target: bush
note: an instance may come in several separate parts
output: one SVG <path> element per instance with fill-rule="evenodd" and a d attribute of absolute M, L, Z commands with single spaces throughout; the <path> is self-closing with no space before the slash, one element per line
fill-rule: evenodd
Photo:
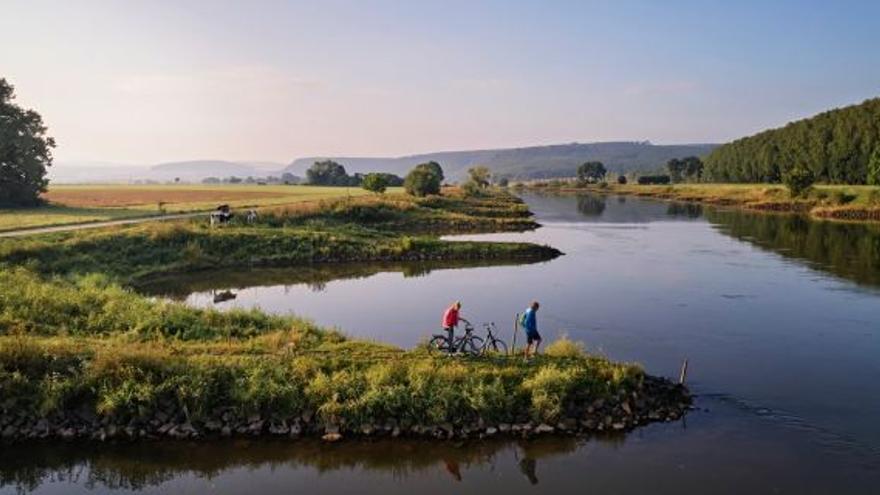
<path fill-rule="evenodd" d="M 640 185 L 665 184 L 670 184 L 670 175 L 651 175 L 649 176 L 642 176 L 638 177 L 637 182 Z"/>
<path fill-rule="evenodd" d="M 563 336 L 558 339 L 546 347 L 545 354 L 549 356 L 564 358 L 577 358 L 584 357 L 585 353 L 583 343 L 570 340 L 567 336 Z"/>
<path fill-rule="evenodd" d="M 466 197 L 477 197 L 483 195 L 483 189 L 480 185 L 473 181 L 469 180 L 462 185 L 462 189 Z"/>
<path fill-rule="evenodd" d="M 386 179 L 383 174 L 373 173 L 368 173 L 363 179 L 362 188 L 368 191 L 380 194 L 385 192 L 388 185 Z"/>
<path fill-rule="evenodd" d="M 627 180 L 626 176 L 622 175 L 619 175 L 617 178 L 617 183 L 623 185 L 627 184 Z"/>
<path fill-rule="evenodd" d="M 782 177 L 783 182 L 788 188 L 792 197 L 801 197 L 811 188 L 815 181 L 815 176 L 810 170 L 802 166 L 796 166 L 784 173 Z"/>
<path fill-rule="evenodd" d="M 442 180 L 442 176 L 438 175 L 428 167 L 424 167 L 420 165 L 409 172 L 404 180 L 404 187 L 406 192 L 411 195 L 419 197 L 423 197 L 432 194 L 439 194 Z"/>

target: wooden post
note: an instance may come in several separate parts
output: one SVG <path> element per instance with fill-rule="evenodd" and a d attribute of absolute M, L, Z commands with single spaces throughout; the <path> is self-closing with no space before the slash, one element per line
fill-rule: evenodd
<path fill-rule="evenodd" d="M 517 334 L 519 318 L 519 313 L 516 313 L 513 328 L 513 334 L 511 350 L 510 354 L 511 356 L 515 355 L 516 347 L 516 340 Z"/>
<path fill-rule="evenodd" d="M 686 378 L 688 366 L 688 361 L 686 357 L 683 361 L 680 373 L 679 384 L 684 385 Z"/>

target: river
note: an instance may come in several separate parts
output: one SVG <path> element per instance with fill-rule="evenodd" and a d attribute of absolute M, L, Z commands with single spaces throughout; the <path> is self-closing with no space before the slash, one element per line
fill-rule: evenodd
<path fill-rule="evenodd" d="M 304 269 L 227 271 L 186 276 L 147 289 L 202 307 L 260 307 L 269 312 L 305 314 L 321 324 L 338 327 L 352 336 L 412 347 L 436 331 L 443 308 L 456 299 L 463 302 L 462 314 L 475 323 L 494 321 L 509 343 L 515 314 L 534 299 L 540 300 L 539 326 L 547 341 L 564 334 L 613 359 L 641 362 L 649 373 L 676 377 L 683 358 L 689 361 L 688 382 L 696 397 L 696 409 L 679 422 L 650 425 L 623 436 L 476 443 L 350 442 L 329 446 L 313 442 L 244 441 L 118 445 L 42 445 L 0 453 L 0 493 L 20 491 L 39 493 L 98 493 L 134 490 L 161 493 L 289 493 L 382 493 L 412 491 L 419 493 L 587 493 L 877 493 L 880 470 L 880 227 L 820 222 L 796 216 L 748 213 L 625 197 L 528 195 L 524 196 L 543 227 L 528 233 L 463 236 L 468 239 L 531 241 L 552 245 L 566 254 L 549 262 L 518 265 L 469 263 L 349 265 Z"/>

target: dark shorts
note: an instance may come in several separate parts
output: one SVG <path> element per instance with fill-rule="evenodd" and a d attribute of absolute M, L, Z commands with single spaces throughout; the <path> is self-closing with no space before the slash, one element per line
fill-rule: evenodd
<path fill-rule="evenodd" d="M 542 339 L 540 335 L 537 330 L 526 330 L 527 344 L 531 344 L 536 341 L 541 341 Z"/>

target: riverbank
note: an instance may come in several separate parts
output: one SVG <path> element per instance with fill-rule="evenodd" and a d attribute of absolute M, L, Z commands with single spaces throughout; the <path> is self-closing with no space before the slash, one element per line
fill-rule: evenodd
<path fill-rule="evenodd" d="M 816 185 L 803 198 L 792 198 L 786 186 L 774 184 L 685 184 L 663 185 L 612 184 L 602 185 L 578 185 L 570 181 L 552 181 L 547 183 L 526 184 L 517 186 L 522 189 L 560 193 L 571 193 L 586 192 L 637 196 L 662 200 L 689 202 L 729 207 L 736 207 L 756 211 L 788 212 L 803 213 L 819 219 L 873 222 L 880 221 L 880 188 L 872 186 Z"/>
<path fill-rule="evenodd" d="M 185 439 L 267 435 L 293 437 L 319 436 L 328 441 L 351 437 L 485 438 L 500 435 L 530 436 L 555 433 L 570 434 L 598 431 L 624 431 L 649 422 L 679 419 L 691 403 L 685 388 L 645 374 L 639 367 L 585 354 L 572 341 L 562 340 L 548 346 L 546 355 L 525 363 L 521 357 L 495 356 L 473 358 L 437 356 L 424 349 L 405 351 L 391 346 L 348 340 L 337 334 L 314 329 L 308 332 L 293 328 L 235 341 L 152 341 L 135 343 L 125 337 L 99 338 L 0 336 L 0 387 L 5 391 L 0 413 L 0 435 L 6 441 L 34 439 Z"/>
<path fill-rule="evenodd" d="M 525 243 L 457 242 L 439 240 L 439 234 L 512 231 L 536 227 L 529 211 L 519 199 L 502 192 L 469 199 L 448 190 L 443 198 L 377 197 L 328 201 L 323 204 L 262 210 L 253 224 L 238 219 L 228 226 L 212 229 L 204 219 L 85 232 L 69 232 L 0 242 L 0 436 L 6 440 L 200 438 L 241 435 L 318 436 L 330 441 L 353 436 L 405 436 L 439 438 L 472 438 L 631 429 L 647 422 L 678 419 L 691 403 L 686 389 L 645 373 L 640 367 L 584 353 L 578 345 L 565 339 L 549 346 L 546 355 L 527 363 L 520 357 L 493 355 L 476 358 L 435 356 L 423 348 L 410 350 L 352 339 L 297 317 L 269 315 L 260 311 L 199 309 L 137 293 L 137 284 L 153 277 L 222 267 L 307 266 L 340 261 L 387 260 L 550 259 L 561 254 L 553 248 Z"/>
<path fill-rule="evenodd" d="M 497 193 L 478 198 L 466 198 L 455 190 L 447 190 L 444 197 L 413 198 L 404 194 L 337 199 L 262 209 L 257 220 L 249 224 L 239 215 L 229 225 L 212 228 L 205 218 L 83 231 L 57 233 L 27 238 L 0 241 L 0 262 L 13 266 L 27 266 L 44 275 L 83 275 L 99 273 L 127 286 L 164 274 L 250 266 L 287 267 L 308 264 L 347 262 L 505 259 L 510 260 L 548 260 L 562 254 L 552 247 L 522 243 L 450 242 L 441 240 L 439 236 L 451 234 L 534 230 L 537 226 L 523 202 L 509 194 Z"/>

